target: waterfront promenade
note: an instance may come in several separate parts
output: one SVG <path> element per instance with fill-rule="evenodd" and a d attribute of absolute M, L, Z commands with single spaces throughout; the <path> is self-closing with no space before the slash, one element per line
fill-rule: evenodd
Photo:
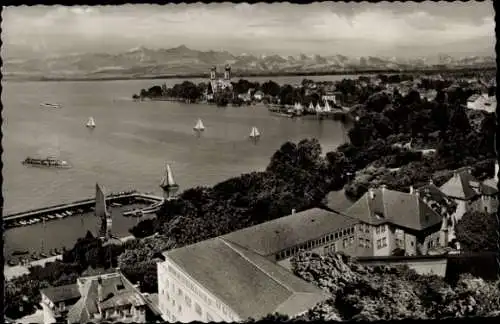
<path fill-rule="evenodd" d="M 43 267 L 46 263 L 53 262 L 57 260 L 62 260 L 62 254 L 53 256 L 38 260 L 34 261 L 28 263 L 28 266 L 21 265 L 13 266 L 4 265 L 4 273 L 5 281 L 8 281 L 20 276 L 27 274 L 30 272 L 29 268 L 38 265 Z M 134 236 L 130 235 L 128 236 L 119 238 L 120 242 L 125 242 L 134 239 Z"/>

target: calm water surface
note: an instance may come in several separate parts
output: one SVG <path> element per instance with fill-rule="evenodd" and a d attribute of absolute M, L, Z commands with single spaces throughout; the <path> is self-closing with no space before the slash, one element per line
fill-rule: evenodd
<path fill-rule="evenodd" d="M 93 196 L 96 182 L 103 184 L 107 191 L 120 191 L 132 188 L 161 195 L 161 190 L 158 186 L 166 162 L 171 163 L 175 177 L 182 189 L 200 185 L 212 185 L 218 182 L 247 172 L 263 170 L 267 165 L 272 154 L 287 140 L 297 141 L 307 137 L 319 138 L 325 152 L 333 149 L 343 142 L 343 128 L 339 122 L 293 119 L 271 116 L 264 106 L 219 108 L 209 105 L 192 105 L 168 102 L 132 102 L 131 95 L 155 84 L 161 84 L 163 80 L 128 80 L 123 81 L 75 82 L 2 82 L 3 122 L 3 178 L 4 214 L 72 201 Z M 46 155 L 55 153 L 72 164 L 73 168 L 65 170 L 42 169 L 23 166 L 20 162 L 28 156 Z M 6 245 L 39 246 L 39 225 L 9 230 L 6 234 Z M 71 217 L 58 222 L 57 231 L 63 226 L 68 232 L 65 242 L 85 234 L 79 219 Z M 261 140 L 255 145 L 247 139 L 253 125 L 261 131 Z M 193 132 L 193 127 L 199 117 L 207 128 L 199 138 Z M 48 109 L 39 107 L 41 102 L 62 103 L 63 109 Z M 302 77 L 272 78 L 281 83 L 299 83 Z M 84 126 L 89 116 L 93 116 L 97 126 L 93 131 Z M 53 223 L 47 223 L 45 232 L 53 233 L 56 229 Z M 182 80 L 166 80 L 169 86 Z M 333 76 L 330 80 L 341 79 L 343 76 Z M 253 78 L 260 82 L 270 78 Z"/>

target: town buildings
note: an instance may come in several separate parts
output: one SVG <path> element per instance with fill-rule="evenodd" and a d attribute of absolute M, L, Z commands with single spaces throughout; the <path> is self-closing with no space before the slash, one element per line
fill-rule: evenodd
<path fill-rule="evenodd" d="M 44 324 L 59 322 L 66 322 L 69 324 L 94 322 L 92 323 L 107 322 L 138 323 L 146 323 L 146 311 L 153 308 L 149 306 L 147 298 L 141 294 L 137 287 L 127 280 L 125 276 L 118 271 L 116 272 L 98 275 L 82 277 L 78 278 L 76 284 L 48 288 L 41 290 L 42 299 L 41 304 L 44 315 Z"/>

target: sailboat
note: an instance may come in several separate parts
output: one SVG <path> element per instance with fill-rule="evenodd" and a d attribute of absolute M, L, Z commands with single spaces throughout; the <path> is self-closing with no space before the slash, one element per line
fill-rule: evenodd
<path fill-rule="evenodd" d="M 249 136 L 251 139 L 255 139 L 254 140 L 259 138 L 260 137 L 260 133 L 256 126 L 252 127 L 251 132 Z"/>
<path fill-rule="evenodd" d="M 328 113 L 331 112 L 331 108 L 327 100 L 326 99 L 325 104 L 323 111 L 324 112 Z"/>
<path fill-rule="evenodd" d="M 316 106 L 316 111 L 317 113 L 321 113 L 323 111 L 321 106 L 319 102 L 318 102 Z"/>
<path fill-rule="evenodd" d="M 309 112 L 314 112 L 315 110 L 314 106 L 312 102 L 311 101 L 308 108 Z"/>
<path fill-rule="evenodd" d="M 96 126 L 95 121 L 93 117 L 89 117 L 88 121 L 86 125 L 86 127 L 91 128 L 95 128 Z"/>
<path fill-rule="evenodd" d="M 196 131 L 200 132 L 205 130 L 205 128 L 201 119 L 198 119 L 198 120 L 194 128 L 192 128 Z"/>

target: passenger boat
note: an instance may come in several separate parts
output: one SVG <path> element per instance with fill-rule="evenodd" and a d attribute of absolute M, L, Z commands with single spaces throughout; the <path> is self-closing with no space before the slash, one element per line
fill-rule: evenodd
<path fill-rule="evenodd" d="M 38 167 L 55 168 L 64 168 L 62 169 L 70 168 L 71 166 L 68 162 L 64 160 L 60 160 L 53 157 L 41 158 L 34 158 L 28 157 L 21 163 L 24 165 L 34 166 Z"/>

